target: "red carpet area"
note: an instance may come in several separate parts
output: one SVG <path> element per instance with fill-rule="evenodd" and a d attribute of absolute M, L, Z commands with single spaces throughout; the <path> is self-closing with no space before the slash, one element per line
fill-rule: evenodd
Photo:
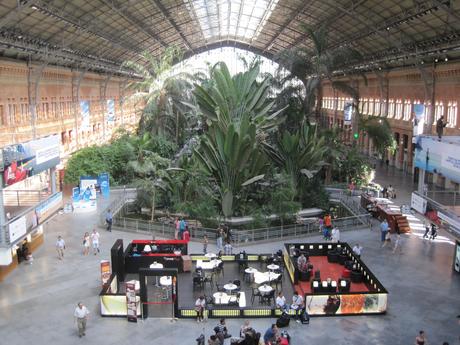
<path fill-rule="evenodd" d="M 309 259 L 311 264 L 314 266 L 313 271 L 320 270 L 322 282 L 328 278 L 337 281 L 342 277 L 342 273 L 344 269 L 344 266 L 337 263 L 329 263 L 326 256 L 310 256 Z M 365 283 L 351 283 L 350 292 L 369 292 L 370 290 Z M 295 285 L 296 289 L 302 290 L 304 294 L 311 294 L 311 281 L 303 282 L 299 282 L 299 284 Z"/>

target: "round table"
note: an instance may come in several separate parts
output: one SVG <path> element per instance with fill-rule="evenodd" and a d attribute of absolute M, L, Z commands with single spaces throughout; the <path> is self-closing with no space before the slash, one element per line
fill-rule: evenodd
<path fill-rule="evenodd" d="M 262 294 L 266 294 L 270 293 L 273 289 L 271 286 L 267 285 L 263 285 L 258 288 L 258 289 Z"/>
<path fill-rule="evenodd" d="M 227 283 L 229 284 L 225 284 L 223 287 L 225 290 L 230 292 L 231 293 L 232 291 L 237 289 L 238 287 L 237 285 L 232 283 Z"/>
<path fill-rule="evenodd" d="M 164 268 L 163 264 L 157 262 L 155 262 L 153 263 L 149 266 L 151 269 L 160 269 Z M 157 275 L 155 279 L 155 284 L 153 285 L 157 286 L 159 285 L 159 281 L 158 283 L 159 278 Z"/>
<path fill-rule="evenodd" d="M 280 266 L 275 264 L 271 264 L 266 267 L 271 271 L 277 270 L 281 267 Z"/>
<path fill-rule="evenodd" d="M 227 299 L 228 295 L 224 292 L 217 292 L 213 294 L 213 297 L 216 303 L 218 304 L 222 304 L 222 299 Z"/>
<path fill-rule="evenodd" d="M 252 267 L 249 267 L 245 269 L 245 273 L 249 275 L 250 281 L 253 281 L 254 277 L 254 273 L 258 272 L 258 270 Z"/>
<path fill-rule="evenodd" d="M 217 255 L 213 253 L 206 253 L 205 256 L 206 257 L 211 259 L 216 257 Z"/>

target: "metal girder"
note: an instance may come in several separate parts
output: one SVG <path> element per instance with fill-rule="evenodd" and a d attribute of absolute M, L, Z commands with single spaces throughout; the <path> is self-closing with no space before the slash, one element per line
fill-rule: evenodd
<path fill-rule="evenodd" d="M 121 63 L 98 58 L 90 55 L 86 55 L 55 45 L 51 45 L 47 42 L 24 36 L 24 35 L 19 39 L 16 34 L 12 34 L 4 30 L 0 32 L 0 47 L 10 48 L 30 54 L 34 54 L 46 61 L 50 61 L 51 58 L 61 62 L 64 65 L 84 65 L 93 70 L 106 72 L 112 72 L 117 74 L 126 75 L 132 74 L 130 72 L 120 69 L 120 64 Z"/>
<path fill-rule="evenodd" d="M 61 9 L 56 8 L 51 5 L 45 1 L 39 0 L 35 0 L 34 4 L 40 12 L 51 17 L 62 21 L 77 29 L 90 34 L 94 36 L 98 37 L 108 42 L 125 50 L 130 50 L 136 53 L 140 53 L 142 51 L 134 45 L 129 44 L 118 39 L 104 32 L 101 28 L 97 27 L 96 22 L 96 18 L 92 17 L 90 21 L 86 21 L 84 22 Z M 88 15 L 89 13 L 85 14 Z"/>
<path fill-rule="evenodd" d="M 25 9 L 26 9 L 32 6 L 34 2 L 34 0 L 21 0 L 23 1 L 18 1 L 18 5 L 15 9 L 11 11 L 0 19 L 0 29 L 6 25 L 12 20 L 21 12 Z"/>
<path fill-rule="evenodd" d="M 37 105 L 39 97 L 39 86 L 41 78 L 42 77 L 44 68 L 49 64 L 46 60 L 36 67 L 31 65 L 29 60 L 28 65 L 27 83 L 28 87 L 28 104 L 31 116 L 32 139 L 36 140 L 36 129 L 37 109 Z"/>
<path fill-rule="evenodd" d="M 457 21 L 460 21 L 460 15 L 454 11 L 451 7 L 446 4 L 445 2 L 437 0 L 433 0 L 434 3 L 440 8 L 446 12 L 450 15 L 454 17 Z"/>
<path fill-rule="evenodd" d="M 187 59 L 195 54 L 199 54 L 207 51 L 223 47 L 233 47 L 241 49 L 252 52 L 256 54 L 267 58 L 267 59 L 275 61 L 273 54 L 263 50 L 255 47 L 249 44 L 234 40 L 224 40 L 209 44 L 199 47 L 195 48 L 193 53 L 189 51 L 184 54 L 183 59 Z"/>
<path fill-rule="evenodd" d="M 167 47 L 167 44 L 159 36 L 149 29 L 147 25 L 138 22 L 138 19 L 134 18 L 126 9 L 124 11 L 118 2 L 114 0 L 101 0 L 102 2 L 113 10 L 127 21 L 137 29 L 158 42 L 164 47 Z"/>
<path fill-rule="evenodd" d="M 160 11 L 161 11 L 164 16 L 168 21 L 170 24 L 176 31 L 180 36 L 184 42 L 186 47 L 193 52 L 191 45 L 188 40 L 182 32 L 178 26 L 175 21 L 170 15 L 168 11 L 164 6 L 159 0 L 152 0 Z"/>
<path fill-rule="evenodd" d="M 266 44 L 263 50 L 268 50 L 269 48 L 274 42 L 284 31 L 288 26 L 290 26 L 297 16 L 303 12 L 311 5 L 311 1 L 305 1 L 305 4 L 303 4 L 298 8 L 293 11 L 291 16 L 287 19 L 276 35 Z"/>
<path fill-rule="evenodd" d="M 202 37 L 206 46 L 207 43 L 207 40 L 205 36 L 202 28 L 199 22 L 199 20 L 196 13 L 192 3 L 191 4 L 191 0 L 186 0 L 188 5 L 188 9 L 189 13 L 192 13 L 195 20 L 195 24 L 197 25 L 200 30 Z"/>

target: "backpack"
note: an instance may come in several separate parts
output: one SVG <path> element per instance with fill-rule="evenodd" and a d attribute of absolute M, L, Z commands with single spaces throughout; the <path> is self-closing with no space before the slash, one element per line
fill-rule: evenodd
<path fill-rule="evenodd" d="M 309 314 L 305 311 L 307 310 L 303 310 L 300 316 L 301 323 L 304 324 L 309 324 L 310 319 Z"/>
<path fill-rule="evenodd" d="M 279 318 L 277 319 L 276 324 L 278 328 L 281 328 L 289 326 L 290 320 L 290 318 L 288 314 L 284 312 L 283 312 Z"/>

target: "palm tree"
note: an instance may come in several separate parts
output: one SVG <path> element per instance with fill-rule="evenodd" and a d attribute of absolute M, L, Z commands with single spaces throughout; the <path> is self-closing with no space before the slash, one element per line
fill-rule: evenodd
<path fill-rule="evenodd" d="M 324 160 L 326 149 L 324 138 L 317 134 L 316 127 L 305 124 L 299 129 L 292 133 L 286 131 L 279 135 L 275 146 L 265 145 L 268 154 L 275 164 L 281 168 L 283 172 L 289 176 L 291 180 L 291 184 L 294 190 L 298 191 L 302 189 L 302 184 L 305 179 L 311 179 L 321 168 L 325 164 Z"/>
<path fill-rule="evenodd" d="M 128 144 L 131 148 L 135 155 L 135 159 L 128 162 L 128 168 L 130 168 L 134 171 L 135 177 L 134 183 L 137 187 L 139 194 L 142 192 L 147 195 L 150 200 L 151 212 L 151 220 L 154 221 L 156 199 L 157 195 L 157 188 L 164 188 L 161 178 L 167 174 L 166 171 L 170 163 L 169 159 L 164 158 L 157 154 L 149 150 L 151 143 L 150 133 L 144 133 L 144 135 L 135 139 L 133 142 Z"/>
<path fill-rule="evenodd" d="M 144 100 L 146 105 L 142 114 L 139 127 L 141 134 L 147 131 L 156 135 L 162 135 L 167 138 L 172 139 L 179 145 L 186 128 L 193 128 L 197 120 L 196 115 L 182 102 L 194 103 L 192 91 L 191 92 L 195 76 L 187 72 L 185 67 L 181 68 L 173 65 L 183 57 L 181 52 L 176 46 L 171 46 L 166 48 L 160 57 L 157 58 L 147 51 L 141 54 L 141 62 L 127 61 L 123 65 L 130 68 L 143 78 L 141 80 L 132 82 L 128 87 L 136 91 L 133 97 Z"/>

